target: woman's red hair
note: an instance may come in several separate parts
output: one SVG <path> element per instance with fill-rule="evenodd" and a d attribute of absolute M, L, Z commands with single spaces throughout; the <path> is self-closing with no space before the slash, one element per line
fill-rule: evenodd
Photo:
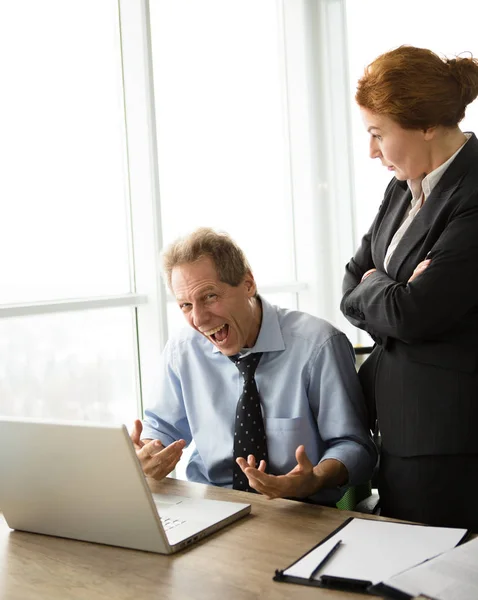
<path fill-rule="evenodd" d="M 464 118 L 466 106 L 478 96 L 478 60 L 471 57 L 459 57 L 452 59 L 442 59 L 430 50 L 405 45 L 381 55 L 366 68 L 363 77 L 359 80 L 355 98 L 358 104 L 376 114 L 384 114 L 392 118 L 403 128 L 424 130 L 434 126 L 454 127 Z"/>

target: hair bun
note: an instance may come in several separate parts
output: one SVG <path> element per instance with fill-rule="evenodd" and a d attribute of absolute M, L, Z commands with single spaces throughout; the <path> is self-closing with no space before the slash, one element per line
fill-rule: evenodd
<path fill-rule="evenodd" d="M 450 74 L 457 82 L 459 86 L 462 99 L 465 105 L 465 106 L 472 102 L 478 95 L 478 59 L 472 57 L 471 52 L 469 57 L 458 57 L 451 59 L 446 59 L 445 61 L 449 68 Z"/>

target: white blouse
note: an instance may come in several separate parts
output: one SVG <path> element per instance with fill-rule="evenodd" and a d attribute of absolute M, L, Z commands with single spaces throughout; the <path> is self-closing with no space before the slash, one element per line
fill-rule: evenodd
<path fill-rule="evenodd" d="M 412 193 L 412 198 L 409 210 L 401 224 L 394 235 L 387 250 L 384 263 L 386 273 L 389 262 L 396 248 L 404 234 L 419 211 L 447 169 L 472 135 L 469 133 L 464 133 L 467 139 L 463 145 L 445 162 L 437 168 L 421 179 L 407 180 L 407 183 Z"/>

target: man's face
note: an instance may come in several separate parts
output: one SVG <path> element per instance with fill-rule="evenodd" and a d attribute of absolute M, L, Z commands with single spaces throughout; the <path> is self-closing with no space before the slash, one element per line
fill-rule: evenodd
<path fill-rule="evenodd" d="M 178 265 L 172 269 L 171 286 L 177 302 L 189 324 L 206 337 L 227 357 L 236 354 L 244 347 L 253 347 L 260 328 L 261 315 L 254 297 L 256 287 L 252 274 L 248 273 L 236 288 L 220 281 L 213 261 L 207 256 L 194 263 Z"/>
<path fill-rule="evenodd" d="M 428 142 L 434 131 L 411 130 L 403 128 L 387 115 L 378 115 L 364 108 L 360 108 L 362 119 L 366 128 L 370 135 L 370 158 L 379 158 L 383 166 L 393 173 L 398 180 L 412 180 L 420 178 L 426 173 L 434 169 L 431 163 L 430 150 Z"/>

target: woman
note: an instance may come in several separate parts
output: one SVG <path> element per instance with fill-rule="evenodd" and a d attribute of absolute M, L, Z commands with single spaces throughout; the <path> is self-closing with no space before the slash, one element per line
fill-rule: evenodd
<path fill-rule="evenodd" d="M 382 449 L 378 479 L 382 515 L 444 526 L 462 526 L 478 530 L 478 321 L 478 141 L 474 134 L 463 133 L 457 124 L 463 119 L 466 106 L 478 96 L 478 60 L 470 58 L 443 59 L 427 49 L 404 46 L 377 57 L 359 81 L 356 96 L 370 140 L 370 157 L 379 159 L 393 175 L 375 220 L 346 269 L 341 309 L 352 324 L 368 332 L 377 344 L 359 372 L 369 404 L 375 408 L 382 440 Z"/>

